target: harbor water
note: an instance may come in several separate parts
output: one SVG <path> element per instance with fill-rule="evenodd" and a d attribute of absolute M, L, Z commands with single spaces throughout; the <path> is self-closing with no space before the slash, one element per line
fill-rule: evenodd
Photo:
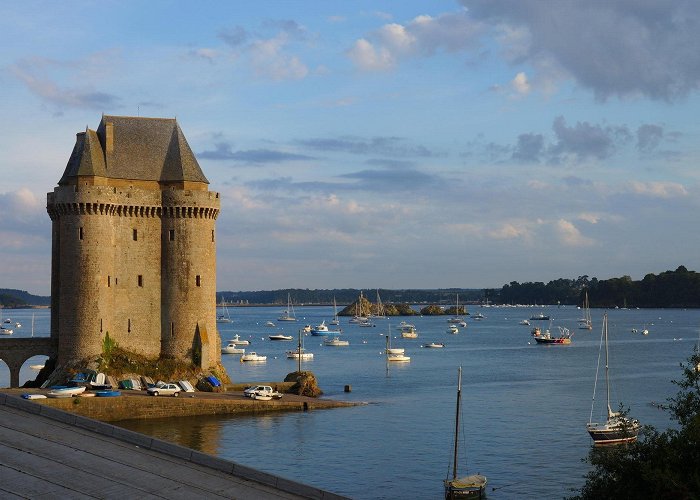
<path fill-rule="evenodd" d="M 471 313 L 481 312 L 485 319 L 466 318 L 468 326 L 450 335 L 446 316 L 376 319 L 373 327 L 360 327 L 341 317 L 342 335 L 351 345 L 342 347 L 323 346 L 323 337 L 303 335 L 306 350 L 314 354 L 313 360 L 303 362 L 301 368 L 315 372 L 325 397 L 367 403 L 350 408 L 232 417 L 202 417 L 123 422 L 119 425 L 357 499 L 401 498 L 424 499 L 439 498 L 452 460 L 457 367 L 463 367 L 460 473 L 480 473 L 488 477 L 488 498 L 560 498 L 571 495 L 582 485 L 589 466 L 584 461 L 592 444 L 585 427 L 589 419 L 601 336 L 602 310 L 592 310 L 593 330 L 580 330 L 577 321 L 584 311 L 570 307 L 469 307 Z M 614 410 L 621 401 L 633 417 L 662 430 L 673 424 L 658 405 L 678 391 L 672 380 L 681 378 L 680 364 L 692 353 L 699 339 L 700 310 L 609 310 L 610 362 Z M 224 342 L 236 334 L 252 343 L 245 348 L 267 356 L 267 362 L 242 363 L 239 355 L 222 355 L 222 361 L 233 382 L 280 381 L 297 367 L 297 361 L 286 358 L 285 351 L 295 348 L 298 331 L 306 324 L 314 325 L 332 319 L 332 307 L 296 307 L 297 322 L 276 322 L 281 307 L 229 307 L 233 322 L 217 324 Z M 30 316 L 35 315 L 35 336 L 48 336 L 49 310 L 3 310 L 3 314 L 24 324 L 14 335 L 29 336 Z M 534 325 L 558 333 L 557 326 L 566 327 L 574 334 L 571 345 L 537 345 L 529 332 Z M 383 351 L 389 334 L 392 347 L 404 347 L 410 362 L 388 364 Z M 418 339 L 403 339 L 396 326 L 403 319 L 417 326 Z M 520 321 L 542 313 L 551 317 L 551 321 L 531 321 L 531 326 L 519 325 Z M 269 340 L 268 335 L 283 332 L 296 338 L 290 342 Z M 22 369 L 21 381 L 32 377 L 31 359 Z M 0 385 L 8 386 L 9 370 L 2 364 Z M 596 404 L 593 420 L 603 418 L 603 405 Z M 444 342 L 445 348 L 423 348 L 428 342 Z M 596 403 L 604 401 L 603 383 L 599 383 Z"/>

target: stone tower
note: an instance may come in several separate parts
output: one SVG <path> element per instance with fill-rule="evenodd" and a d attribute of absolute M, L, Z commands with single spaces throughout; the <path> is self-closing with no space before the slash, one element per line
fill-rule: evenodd
<path fill-rule="evenodd" d="M 216 330 L 215 223 L 220 207 L 219 193 L 208 191 L 208 182 L 175 119 L 103 116 L 97 129 L 78 133 L 75 145 L 63 175 L 54 191 L 47 194 L 47 210 L 52 221 L 51 335 L 58 346 L 58 365 L 100 355 L 106 333 L 125 349 L 153 358 L 163 357 L 193 360 L 205 370 L 220 363 L 220 340 Z"/>

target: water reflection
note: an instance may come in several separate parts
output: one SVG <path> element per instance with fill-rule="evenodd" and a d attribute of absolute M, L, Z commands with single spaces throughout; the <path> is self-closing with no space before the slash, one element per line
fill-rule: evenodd
<path fill-rule="evenodd" d="M 230 419 L 213 416 L 198 416 L 194 417 L 168 418 L 140 420 L 130 420 L 114 422 L 115 425 L 151 436 L 159 439 L 177 444 L 212 455 L 219 454 L 223 436 L 222 429 Z"/>

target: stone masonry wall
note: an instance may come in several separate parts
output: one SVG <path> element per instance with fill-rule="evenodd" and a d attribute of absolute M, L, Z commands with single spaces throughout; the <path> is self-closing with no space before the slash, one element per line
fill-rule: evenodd
<path fill-rule="evenodd" d="M 72 360 L 100 355 L 106 332 L 126 349 L 152 357 L 162 354 L 183 359 L 191 354 L 197 325 L 206 327 L 210 341 L 208 356 L 202 356 L 213 366 L 220 362 L 219 340 L 216 332 L 215 275 L 215 222 L 219 208 L 218 194 L 209 191 L 161 190 L 92 185 L 88 186 L 58 186 L 48 197 L 47 209 L 53 221 L 52 292 L 59 297 L 53 298 L 52 337 L 57 337 L 59 364 Z"/>

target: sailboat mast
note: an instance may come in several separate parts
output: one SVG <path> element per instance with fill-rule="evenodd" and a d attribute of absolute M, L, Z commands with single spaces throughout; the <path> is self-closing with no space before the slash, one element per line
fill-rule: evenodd
<path fill-rule="evenodd" d="M 459 418 L 460 414 L 461 392 L 461 388 L 462 370 L 461 365 L 458 369 L 458 381 L 457 400 L 456 407 L 455 430 L 454 452 L 453 471 L 453 479 L 454 481 L 457 477 L 458 445 L 459 441 Z"/>
<path fill-rule="evenodd" d="M 297 359 L 298 363 L 298 372 L 301 372 L 301 368 L 302 348 L 302 339 L 301 334 L 302 330 L 300 328 L 298 331 L 298 349 L 297 351 L 298 355 Z"/>
<path fill-rule="evenodd" d="M 606 382 L 607 404 L 608 418 L 612 417 L 612 413 L 610 405 L 610 393 L 609 370 L 609 365 L 608 342 L 608 322 L 607 313 L 603 317 L 604 325 L 604 330 L 605 352 L 605 372 Z"/>

